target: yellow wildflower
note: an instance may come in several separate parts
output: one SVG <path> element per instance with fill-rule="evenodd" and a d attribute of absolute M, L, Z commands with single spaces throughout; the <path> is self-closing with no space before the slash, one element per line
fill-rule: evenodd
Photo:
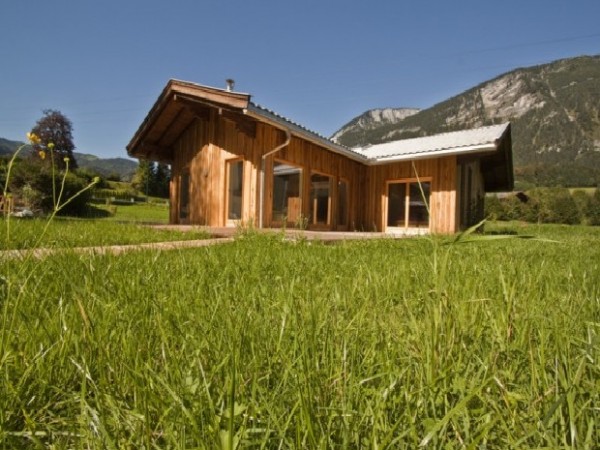
<path fill-rule="evenodd" d="M 30 132 L 28 133 L 27 134 L 27 138 L 31 144 L 36 145 L 36 144 L 40 144 L 41 140 L 35 133 Z"/>
<path fill-rule="evenodd" d="M 42 150 L 41 150 L 38 152 L 40 159 L 44 160 L 46 156 L 46 152 Z"/>
<path fill-rule="evenodd" d="M 54 149 L 55 145 L 54 143 L 50 142 L 50 144 L 49 142 L 47 146 L 50 150 Z"/>
<path fill-rule="evenodd" d="M 70 158 L 68 157 L 64 157 L 63 160 L 66 164 L 68 164 L 70 160 Z"/>

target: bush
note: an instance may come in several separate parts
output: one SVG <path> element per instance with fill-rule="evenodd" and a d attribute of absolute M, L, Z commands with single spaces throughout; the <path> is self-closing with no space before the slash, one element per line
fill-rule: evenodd
<path fill-rule="evenodd" d="M 588 210 L 591 199 L 592 199 L 590 195 L 583 190 L 579 189 L 574 191 L 573 191 L 571 195 L 577 207 L 578 211 L 583 223 L 588 223 Z"/>
<path fill-rule="evenodd" d="M 93 195 L 95 199 L 112 199 L 129 201 L 133 198 L 138 199 L 138 192 L 134 189 L 94 189 Z"/>
<path fill-rule="evenodd" d="M 581 221 L 581 215 L 575 202 L 568 189 L 564 188 L 537 188 L 532 190 L 528 193 L 530 200 L 527 204 L 530 204 L 530 210 L 526 220 L 542 223 L 571 224 L 579 224 Z"/>
<path fill-rule="evenodd" d="M 590 199 L 587 208 L 586 214 L 590 225 L 600 226 L 600 188 L 598 188 Z"/>
<path fill-rule="evenodd" d="M 583 191 L 577 191 L 572 195 L 567 188 L 536 188 L 527 192 L 527 198 L 525 202 L 516 195 L 511 195 L 501 199 L 495 196 L 486 196 L 486 216 L 498 220 L 519 220 L 536 223 L 578 224 L 585 220 L 591 224 L 593 212 L 600 209 L 600 197 L 597 201 L 590 197 Z M 600 212 L 597 212 L 594 220 L 600 221 Z M 590 206 L 593 202 L 597 207 Z"/>
<path fill-rule="evenodd" d="M 499 198 L 495 195 L 489 195 L 485 197 L 484 216 L 492 220 L 504 220 L 504 211 L 503 206 Z"/>
<path fill-rule="evenodd" d="M 54 179 L 51 168 L 35 160 L 24 159 L 16 161 L 9 183 L 9 191 L 13 193 L 17 199 L 31 207 L 38 208 L 47 214 L 54 209 L 54 202 L 60 200 L 61 204 L 89 185 L 88 180 L 69 171 L 64 177 L 63 172 L 56 172 Z M 87 190 L 78 195 L 58 212 L 62 215 L 85 215 L 91 191 Z"/>

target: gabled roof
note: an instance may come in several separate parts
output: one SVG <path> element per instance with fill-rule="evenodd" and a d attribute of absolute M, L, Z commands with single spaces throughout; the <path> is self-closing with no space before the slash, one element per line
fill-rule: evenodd
<path fill-rule="evenodd" d="M 218 108 L 236 110 L 241 110 L 247 107 L 251 95 L 201 85 L 194 83 L 171 79 L 167 84 L 131 140 L 127 147 L 128 154 L 133 157 L 170 162 L 169 148 L 187 127 L 198 117 L 206 114 L 209 108 Z"/>
<path fill-rule="evenodd" d="M 400 140 L 363 147 L 356 150 L 370 159 L 378 163 L 387 163 L 400 160 L 436 157 L 444 155 L 460 155 L 470 153 L 480 153 L 488 151 L 495 151 L 500 141 L 509 128 L 509 122 L 498 125 L 488 126 L 479 128 L 445 133 L 422 137 Z"/>
<path fill-rule="evenodd" d="M 165 155 L 172 144 L 188 125 L 209 108 L 216 108 L 237 114 L 241 119 L 242 115 L 258 121 L 268 123 L 277 128 L 288 130 L 293 135 L 312 142 L 331 151 L 342 154 L 352 159 L 365 163 L 367 158 L 358 152 L 345 146 L 339 144 L 273 111 L 258 105 L 250 101 L 250 95 L 179 80 L 172 79 L 168 83 L 130 142 L 127 146 L 128 154 L 135 157 L 168 161 L 170 157 Z"/>

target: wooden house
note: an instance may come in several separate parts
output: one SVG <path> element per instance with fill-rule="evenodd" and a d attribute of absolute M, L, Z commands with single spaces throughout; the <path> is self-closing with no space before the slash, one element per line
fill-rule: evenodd
<path fill-rule="evenodd" d="M 129 156 L 171 164 L 172 176 L 170 188 L 170 222 L 174 224 L 196 224 L 214 227 L 221 227 L 252 223 L 261 228 L 289 226 L 328 231 L 348 230 L 379 231 L 394 233 L 453 233 L 479 221 L 483 215 L 484 192 L 507 191 L 513 188 L 512 153 L 510 123 L 358 148 L 342 146 L 252 102 L 250 95 L 171 79 L 164 89 L 127 147 Z"/>

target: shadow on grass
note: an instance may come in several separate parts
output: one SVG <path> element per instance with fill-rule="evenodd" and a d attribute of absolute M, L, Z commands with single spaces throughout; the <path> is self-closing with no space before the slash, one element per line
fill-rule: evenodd
<path fill-rule="evenodd" d="M 88 205 L 85 216 L 81 216 L 81 218 L 86 218 L 95 219 L 111 217 L 112 215 L 110 212 L 104 209 L 99 208 L 93 205 Z"/>
<path fill-rule="evenodd" d="M 518 235 L 518 232 L 515 230 L 503 229 L 505 230 L 495 230 L 482 233 L 485 235 Z"/>

